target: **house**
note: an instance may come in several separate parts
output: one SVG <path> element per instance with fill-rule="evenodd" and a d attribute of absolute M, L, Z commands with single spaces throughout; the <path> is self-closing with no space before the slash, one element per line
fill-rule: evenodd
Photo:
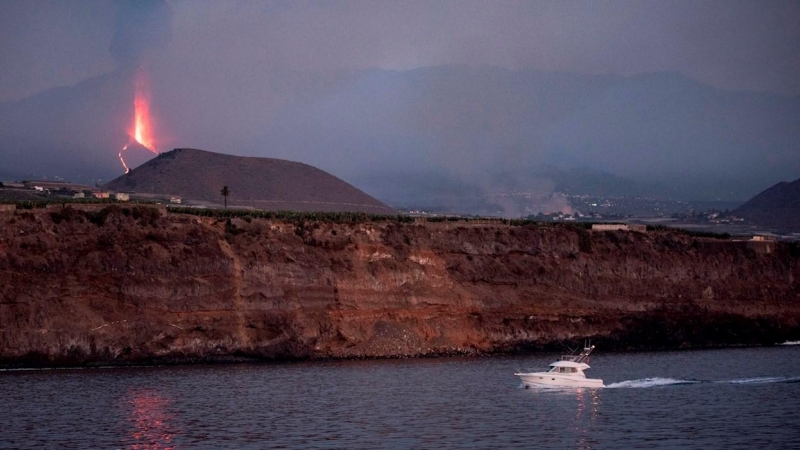
<path fill-rule="evenodd" d="M 592 224 L 592 231 L 628 231 L 629 229 L 628 224 Z"/>
<path fill-rule="evenodd" d="M 592 231 L 633 231 L 643 233 L 645 233 L 647 229 L 646 225 L 640 224 L 592 224 Z"/>
<path fill-rule="evenodd" d="M 776 240 L 770 236 L 756 235 L 747 242 L 747 247 L 753 251 L 758 254 L 770 254 L 774 252 L 776 244 Z"/>

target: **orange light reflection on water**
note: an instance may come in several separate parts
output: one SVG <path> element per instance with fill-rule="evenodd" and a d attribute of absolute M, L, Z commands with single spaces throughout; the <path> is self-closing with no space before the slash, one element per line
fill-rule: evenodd
<path fill-rule="evenodd" d="M 128 420 L 132 426 L 128 448 L 136 450 L 165 450 L 174 448 L 173 440 L 177 431 L 171 423 L 174 418 L 169 411 L 170 401 L 156 392 L 150 391 L 139 391 L 134 393 L 128 403 L 129 410 Z"/>
<path fill-rule="evenodd" d="M 578 388 L 575 393 L 577 401 L 575 423 L 574 429 L 577 434 L 576 448 L 587 450 L 593 448 L 594 441 L 592 432 L 596 424 L 596 421 L 599 415 L 600 393 L 598 389 L 590 389 Z"/>

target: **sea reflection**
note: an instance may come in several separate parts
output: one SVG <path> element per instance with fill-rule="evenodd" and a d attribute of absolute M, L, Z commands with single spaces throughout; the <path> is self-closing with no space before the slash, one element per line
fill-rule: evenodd
<path fill-rule="evenodd" d="M 127 410 L 127 420 L 130 431 L 123 441 L 123 445 L 135 450 L 145 450 L 170 449 L 174 448 L 173 440 L 177 432 L 173 424 L 175 418 L 170 409 L 171 401 L 159 392 L 152 390 L 137 390 L 128 392 L 124 406 Z"/>
<path fill-rule="evenodd" d="M 550 434 L 550 430 L 540 430 L 539 438 L 544 440 L 547 444 L 567 448 L 574 448 L 586 450 L 594 448 L 598 445 L 597 434 L 600 415 L 602 390 L 588 388 L 540 387 L 525 390 L 531 393 L 540 415 L 534 420 L 540 420 L 543 415 L 555 421 L 563 431 L 557 434 Z"/>
<path fill-rule="evenodd" d="M 117 448 L 134 449 L 201 448 L 224 449 L 259 448 L 345 448 L 355 450 L 382 448 L 505 448 L 624 449 L 645 447 L 655 449 L 712 448 L 800 448 L 800 436 L 797 431 L 797 408 L 800 398 L 800 346 L 706 351 L 617 354 L 604 356 L 605 378 L 620 387 L 616 389 L 525 389 L 512 373 L 519 364 L 551 362 L 550 355 L 416 360 L 280 363 L 251 365 L 67 371 L 0 372 L 0 450 L 22 448 Z M 699 379 L 720 381 L 689 384 L 659 384 L 644 380 L 644 376 L 678 380 Z"/>
<path fill-rule="evenodd" d="M 601 395 L 598 389 L 579 388 L 575 390 L 575 397 L 577 401 L 576 416 L 576 420 L 580 421 L 587 418 L 591 423 L 598 417 L 599 413 L 600 401 Z"/>
<path fill-rule="evenodd" d="M 581 388 L 576 390 L 575 395 L 577 402 L 574 430 L 576 434 L 576 448 L 590 450 L 596 442 L 593 436 L 596 423 L 599 416 L 600 400 L 600 391 L 596 389 L 585 389 Z"/>

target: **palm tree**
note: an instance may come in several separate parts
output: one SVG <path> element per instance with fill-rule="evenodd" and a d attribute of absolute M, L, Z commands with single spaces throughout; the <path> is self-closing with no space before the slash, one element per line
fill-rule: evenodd
<path fill-rule="evenodd" d="M 224 204 L 226 210 L 227 208 L 227 198 L 230 194 L 230 190 L 226 184 L 225 186 L 223 186 L 220 192 L 221 194 L 224 198 Z"/>

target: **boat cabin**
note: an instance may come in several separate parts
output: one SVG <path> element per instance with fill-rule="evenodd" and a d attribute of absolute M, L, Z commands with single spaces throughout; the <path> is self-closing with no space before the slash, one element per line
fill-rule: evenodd
<path fill-rule="evenodd" d="M 552 369 L 548 372 L 557 373 L 574 373 L 578 372 L 578 369 L 574 367 L 566 367 L 550 366 L 551 368 Z"/>
<path fill-rule="evenodd" d="M 547 373 L 555 373 L 568 375 L 585 376 L 582 371 L 589 368 L 588 364 L 578 362 L 570 361 L 556 361 L 550 365 L 550 369 Z"/>

